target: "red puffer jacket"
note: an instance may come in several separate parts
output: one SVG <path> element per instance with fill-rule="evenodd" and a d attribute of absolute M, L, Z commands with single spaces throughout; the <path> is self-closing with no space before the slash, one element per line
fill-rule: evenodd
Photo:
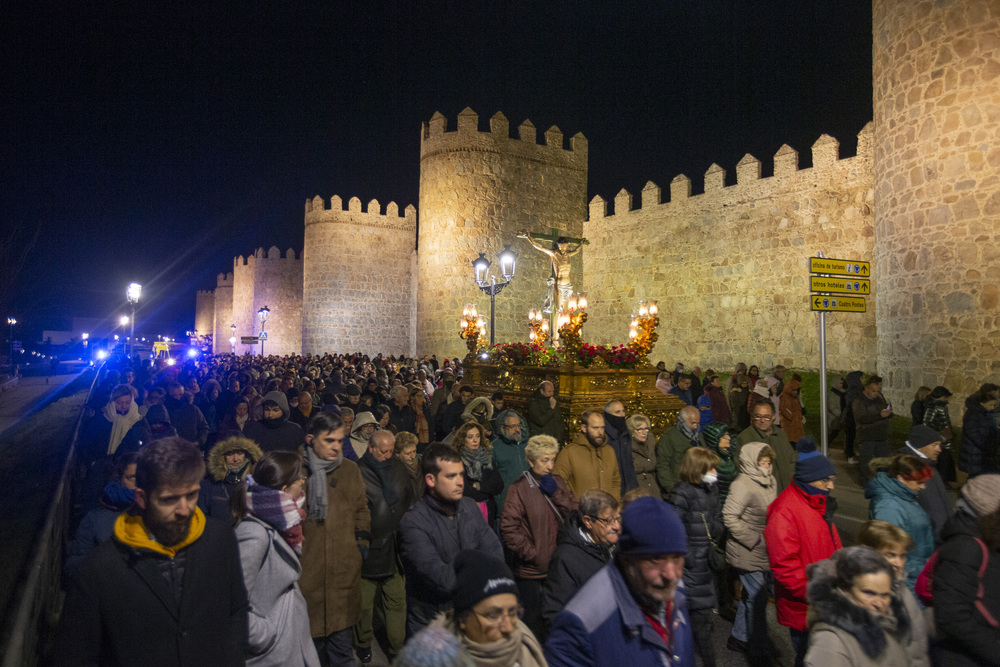
<path fill-rule="evenodd" d="M 538 487 L 538 481 L 531 472 L 525 472 L 508 489 L 500 525 L 504 541 L 517 557 L 514 572 L 519 579 L 543 579 L 547 576 L 550 560 L 556 547 L 558 530 L 567 514 L 577 508 L 577 500 L 561 476 L 553 475 L 558 490 L 548 500 Z"/>
<path fill-rule="evenodd" d="M 828 558 L 842 546 L 836 527 L 826 521 L 827 497 L 823 495 L 809 495 L 794 481 L 777 498 L 768 508 L 767 523 L 764 532 L 769 561 L 775 579 L 775 596 L 778 620 L 781 625 L 799 630 L 806 631 L 807 589 L 806 567 L 810 564 Z"/>

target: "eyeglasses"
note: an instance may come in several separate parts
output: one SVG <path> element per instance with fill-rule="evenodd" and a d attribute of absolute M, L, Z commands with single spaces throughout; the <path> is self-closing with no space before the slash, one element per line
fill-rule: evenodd
<path fill-rule="evenodd" d="M 771 421 L 774 419 L 774 415 L 754 415 L 752 420 L 759 421 Z"/>
<path fill-rule="evenodd" d="M 621 516 L 619 515 L 607 519 L 599 517 L 587 515 L 593 520 L 601 523 L 606 526 L 611 526 L 616 524 L 621 525 Z"/>
<path fill-rule="evenodd" d="M 835 484 L 836 476 L 830 476 L 828 477 L 817 480 L 812 483 L 814 486 L 820 484 L 824 485 L 829 484 Z"/>
<path fill-rule="evenodd" d="M 634 428 L 637 431 L 649 431 L 651 427 L 647 426 L 638 426 Z"/>
<path fill-rule="evenodd" d="M 485 612 L 481 612 L 474 609 L 472 611 L 490 626 L 497 626 L 501 624 L 504 619 L 510 620 L 512 624 L 516 624 L 517 620 L 523 618 L 525 609 L 520 604 L 513 608 L 505 609 L 496 607 L 492 608 Z"/>

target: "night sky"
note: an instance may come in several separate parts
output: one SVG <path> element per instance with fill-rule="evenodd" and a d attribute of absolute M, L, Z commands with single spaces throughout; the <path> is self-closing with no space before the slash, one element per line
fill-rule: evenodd
<path fill-rule="evenodd" d="M 31 332 L 69 327 L 71 316 L 116 318 L 123 310 L 125 287 L 134 279 L 145 286 L 139 322 L 161 334 L 193 328 L 195 290 L 214 288 L 216 274 L 259 246 L 302 249 L 304 200 L 317 195 L 418 204 L 420 124 L 438 110 L 453 120 L 466 105 L 479 112 L 482 130 L 498 109 L 509 119 L 512 131 L 527 117 L 542 133 L 557 124 L 567 138 L 580 131 L 589 139 L 589 193 L 611 199 L 623 186 L 637 196 L 648 179 L 667 189 L 674 175 L 687 173 L 697 194 L 709 164 L 719 163 L 735 183 L 735 163 L 748 151 L 763 161 L 763 176 L 771 174 L 771 157 L 784 142 L 800 151 L 800 167 L 810 166 L 810 145 L 824 132 L 840 139 L 842 156 L 855 154 L 856 135 L 871 118 L 871 0 L 741 2 L 712 0 L 646 2 L 364 2 L 292 3 L 12 2 L 0 3 L 2 178 L 0 193 L 4 239 L 12 229 L 42 232 L 13 288 L 8 310 Z"/>

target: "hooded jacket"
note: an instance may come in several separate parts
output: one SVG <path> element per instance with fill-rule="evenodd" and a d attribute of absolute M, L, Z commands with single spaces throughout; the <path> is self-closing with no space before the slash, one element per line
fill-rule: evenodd
<path fill-rule="evenodd" d="M 808 597 L 810 606 L 810 624 L 809 646 L 805 659 L 806 667 L 910 667 L 913 663 L 909 649 L 913 634 L 909 615 L 898 590 L 894 591 L 888 615 L 879 617 L 852 602 L 835 586 L 836 576 L 835 564 L 829 560 L 816 563 L 809 567 Z"/>
<path fill-rule="evenodd" d="M 268 400 L 275 402 L 282 411 L 282 417 L 273 420 L 248 422 L 244 429 L 245 436 L 255 441 L 260 447 L 263 452 L 280 450 L 289 451 L 297 451 L 304 442 L 305 434 L 299 425 L 289 421 L 290 412 L 286 396 L 281 391 L 272 391 L 264 396 L 261 403 Z"/>
<path fill-rule="evenodd" d="M 777 493 L 781 494 L 790 484 L 794 470 L 794 463 L 796 454 L 784 430 L 772 425 L 768 431 L 762 431 L 752 425 L 739 434 L 737 439 L 740 447 L 751 442 L 761 442 L 770 446 L 775 453 L 775 459 L 773 463 L 773 473 L 777 486 Z"/>
<path fill-rule="evenodd" d="M 500 411 L 495 420 L 497 427 L 495 437 L 491 443 L 496 467 L 500 474 L 504 484 L 504 490 L 497 494 L 496 501 L 499 513 L 503 513 L 506 496 L 511 485 L 520 478 L 521 474 L 529 469 L 525 454 L 526 443 L 530 436 L 527 422 L 521 414 L 512 409 Z M 502 426 L 509 416 L 515 416 L 521 421 L 520 436 L 516 441 L 505 436 Z"/>
<path fill-rule="evenodd" d="M 740 451 L 740 473 L 731 486 L 722 511 L 723 521 L 728 531 L 726 546 L 727 561 L 734 567 L 750 571 L 770 571 L 766 541 L 764 536 L 768 507 L 777 497 L 776 483 L 772 474 L 760 468 L 757 462 L 760 452 L 766 445 L 762 443 L 747 443 Z"/>
<path fill-rule="evenodd" d="M 209 453 L 206 468 L 206 478 L 202 480 L 198 503 L 205 515 L 230 524 L 234 521 L 229 508 L 229 499 L 232 492 L 236 487 L 246 484 L 247 477 L 252 474 L 255 465 L 264 453 L 256 443 L 248 438 L 237 437 L 224 440 L 213 446 Z M 225 460 L 226 453 L 241 448 L 246 454 L 249 463 L 240 475 L 230 475 Z"/>
<path fill-rule="evenodd" d="M 358 460 L 363 456 L 368 449 L 369 441 L 363 437 L 361 430 L 363 426 L 370 424 L 375 424 L 378 429 L 377 421 L 371 411 L 364 411 L 356 414 L 348 443 L 353 450 Z"/>
<path fill-rule="evenodd" d="M 611 560 L 612 552 L 610 545 L 600 544 L 584 538 L 581 531 L 585 531 L 580 511 L 572 511 L 566 518 L 558 533 L 556 547 L 549 564 L 548 575 L 542 590 L 542 617 L 550 624 L 578 590 L 595 574 Z"/>
<path fill-rule="evenodd" d="M 911 447 L 908 442 L 902 449 L 896 451 L 894 455 L 907 454 L 919 457 L 933 469 L 933 475 L 927 482 L 925 488 L 917 493 L 917 501 L 927 514 L 934 532 L 935 543 L 939 545 L 941 533 L 944 526 L 953 513 L 953 500 L 947 489 L 944 481 L 937 468 L 937 462 L 927 458 L 918 450 Z"/>
<path fill-rule="evenodd" d="M 561 477 L 552 474 L 557 490 L 548 498 L 540 489 L 538 480 L 531 471 L 526 471 L 510 486 L 504 511 L 500 524 L 501 534 L 505 544 L 515 555 L 514 572 L 519 579 L 544 579 L 547 574 L 551 557 L 556 548 L 559 529 L 568 513 L 577 509 L 577 499 Z"/>
<path fill-rule="evenodd" d="M 713 547 L 711 542 L 720 547 L 724 544 L 725 530 L 722 519 L 718 485 L 705 483 L 691 484 L 680 480 L 671 492 L 669 502 L 677 511 L 687 533 L 687 551 L 683 572 L 683 578 L 689 610 L 712 609 L 717 606 L 715 579 L 711 569 L 709 552 Z"/>
<path fill-rule="evenodd" d="M 781 417 L 781 426 L 785 432 L 790 442 L 794 443 L 805 435 L 803 417 L 798 396 L 794 393 L 802 386 L 799 381 L 792 379 L 784 387 L 779 401 Z"/>
<path fill-rule="evenodd" d="M 724 449 L 719 446 L 721 440 L 728 430 L 728 426 L 721 422 L 713 422 L 703 429 L 701 438 L 703 445 L 714 453 L 720 458 L 720 463 L 716 467 L 718 478 L 718 485 L 721 505 L 725 503 L 731 485 L 738 473 L 738 462 L 733 458 L 737 456 L 737 446 L 734 438 L 730 437 L 729 447 Z"/>
<path fill-rule="evenodd" d="M 980 396 L 974 394 L 966 399 L 962 428 L 962 444 L 959 457 L 959 468 L 972 477 L 980 474 L 989 473 L 995 474 L 1000 473 L 1000 432 L 994 417 L 982 405 Z"/>
<path fill-rule="evenodd" d="M 826 518 L 828 497 L 824 495 L 811 495 L 793 481 L 767 509 L 767 521 L 764 534 L 767 545 L 769 563 L 775 579 L 775 597 L 778 621 L 781 625 L 802 631 L 806 630 L 807 588 L 806 566 L 828 558 L 842 546 L 836 526 Z"/>
<path fill-rule="evenodd" d="M 915 493 L 896 479 L 890 477 L 884 472 L 880 472 L 870 481 L 864 496 L 870 500 L 869 511 L 870 518 L 886 521 L 906 531 L 913 540 L 915 545 L 907 554 L 906 569 L 909 589 L 914 590 L 916 580 L 927 560 L 934 552 L 934 534 L 929 518 L 919 504 Z"/>
<path fill-rule="evenodd" d="M 163 401 L 168 411 L 171 423 L 177 431 L 179 436 L 198 445 L 204 450 L 209 431 L 209 426 L 201 410 L 193 404 L 193 395 L 186 392 L 180 399 L 176 399 L 168 394 Z"/>

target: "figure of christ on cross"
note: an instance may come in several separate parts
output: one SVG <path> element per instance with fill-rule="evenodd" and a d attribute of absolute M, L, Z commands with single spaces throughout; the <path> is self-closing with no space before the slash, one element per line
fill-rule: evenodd
<path fill-rule="evenodd" d="M 573 287 L 570 281 L 570 258 L 579 253 L 584 245 L 589 245 L 589 241 L 584 238 L 574 238 L 557 235 L 557 230 L 551 229 L 552 234 L 535 234 L 523 231 L 518 231 L 517 238 L 525 238 L 536 249 L 548 255 L 552 262 L 552 275 L 547 282 L 549 287 L 543 307 L 543 311 L 549 313 L 557 313 L 562 303 L 570 298 L 573 292 Z M 556 331 L 554 325 L 552 329 L 554 343 Z"/>

